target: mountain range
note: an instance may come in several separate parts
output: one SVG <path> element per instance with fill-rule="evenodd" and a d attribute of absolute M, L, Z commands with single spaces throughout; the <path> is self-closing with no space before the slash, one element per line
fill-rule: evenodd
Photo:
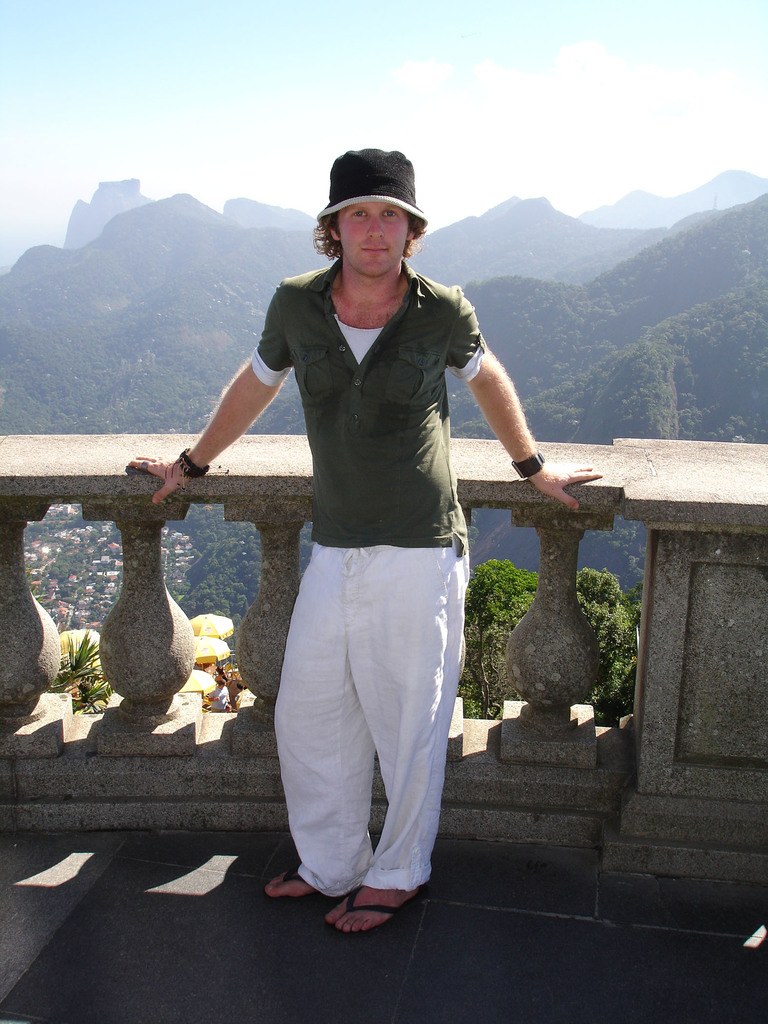
<path fill-rule="evenodd" d="M 578 219 L 584 224 L 602 228 L 645 230 L 653 228 L 668 228 L 692 214 L 727 208 L 748 202 L 768 192 L 768 181 L 744 171 L 726 171 L 702 186 L 680 196 L 665 198 L 642 191 L 632 192 L 614 204 L 583 213 Z M 77 200 L 70 217 L 63 248 L 78 248 L 96 239 L 112 217 L 153 201 L 141 194 L 139 179 L 127 179 L 122 181 L 101 182 L 90 202 Z M 273 227 L 288 230 L 312 230 L 314 218 L 303 212 L 261 203 L 247 198 L 228 199 L 223 208 L 223 214 L 243 227 Z M 476 218 L 468 218 L 459 223 L 466 227 L 475 220 L 496 220 L 505 216 L 512 207 L 527 201 L 514 197 Z M 528 265 L 525 273 L 532 274 L 533 267 Z M 548 203 L 545 198 L 531 202 Z"/>
<path fill-rule="evenodd" d="M 576 282 L 588 280 L 665 236 L 665 230 L 610 229 L 591 226 L 557 211 L 545 198 L 524 200 L 513 198 L 478 217 L 470 217 L 426 235 L 420 252 L 412 261 L 415 268 L 435 280 L 465 283 L 472 280 L 509 275 L 515 275 Z"/>
<path fill-rule="evenodd" d="M 595 210 L 584 213 L 579 218 L 583 223 L 606 228 L 648 228 L 669 227 L 695 213 L 722 210 L 751 201 L 768 192 L 768 179 L 761 178 L 744 171 L 727 171 L 717 176 L 709 182 L 691 191 L 679 196 L 664 198 L 642 191 L 634 191 L 611 206 L 603 206 Z"/>
<path fill-rule="evenodd" d="M 689 218 L 671 228 L 633 231 L 593 227 L 554 211 L 546 200 L 511 200 L 485 215 L 435 232 L 412 262 L 422 273 L 463 284 L 478 313 L 485 337 L 515 379 L 538 439 L 608 443 L 617 435 L 768 442 L 768 197 Z M 31 248 L 0 281 L 0 433 L 196 432 L 202 427 L 220 390 L 253 350 L 275 285 L 283 277 L 327 262 L 313 251 L 310 231 L 283 226 L 242 226 L 233 215 L 220 215 L 187 195 L 140 204 L 111 218 L 97 238 L 78 248 Z M 301 432 L 304 426 L 295 387 L 290 384 L 255 427 L 262 433 Z M 452 428 L 458 436 L 489 436 L 466 388 L 452 387 Z M 621 553 L 604 547 L 595 556 L 629 583 L 638 559 L 628 546 Z M 503 539 L 485 555 L 509 557 L 507 528 Z M 240 217 L 263 216 L 245 200 L 234 209 Z M 617 533 L 605 541 L 617 547 Z"/>
<path fill-rule="evenodd" d="M 671 235 L 581 286 L 512 277 L 470 283 L 466 290 L 477 309 L 484 332 L 516 382 L 540 439 L 605 443 L 619 436 L 768 442 L 768 194 L 748 204 L 709 217 Z"/>

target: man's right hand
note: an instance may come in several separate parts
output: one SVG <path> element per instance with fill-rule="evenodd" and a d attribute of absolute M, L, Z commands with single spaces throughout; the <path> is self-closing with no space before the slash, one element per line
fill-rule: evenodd
<path fill-rule="evenodd" d="M 179 488 L 183 488 L 185 479 L 179 459 L 171 463 L 162 461 L 153 457 L 141 456 L 132 460 L 127 464 L 132 468 L 159 477 L 165 482 L 152 496 L 152 502 L 157 504 L 173 493 Z"/>

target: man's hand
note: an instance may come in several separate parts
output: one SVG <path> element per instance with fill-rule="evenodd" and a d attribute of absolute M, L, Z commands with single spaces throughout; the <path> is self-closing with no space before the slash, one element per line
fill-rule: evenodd
<path fill-rule="evenodd" d="M 153 457 L 141 456 L 128 463 L 129 467 L 161 478 L 165 482 L 152 496 L 152 502 L 156 504 L 161 502 L 179 488 L 183 488 L 185 479 L 179 459 L 171 463 L 161 461 Z"/>
<path fill-rule="evenodd" d="M 546 462 L 539 471 L 528 479 L 540 492 L 561 502 L 572 510 L 576 510 L 580 507 L 578 501 L 564 490 L 565 486 L 576 483 L 581 483 L 602 478 L 602 474 L 594 472 L 592 466 L 583 466 L 572 464 L 558 464 Z"/>

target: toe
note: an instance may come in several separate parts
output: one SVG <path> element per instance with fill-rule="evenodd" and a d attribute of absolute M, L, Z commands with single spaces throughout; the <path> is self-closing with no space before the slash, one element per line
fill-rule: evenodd
<path fill-rule="evenodd" d="M 271 898 L 292 897 L 297 898 L 317 892 L 315 888 L 302 878 L 297 876 L 285 877 L 290 873 L 284 873 L 270 880 L 264 888 L 265 894 Z"/>

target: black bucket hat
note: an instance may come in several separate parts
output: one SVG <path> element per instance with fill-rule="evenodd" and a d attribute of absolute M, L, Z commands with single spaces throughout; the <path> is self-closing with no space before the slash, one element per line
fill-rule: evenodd
<path fill-rule="evenodd" d="M 399 151 L 388 152 L 376 149 L 365 149 L 358 151 L 349 151 L 336 159 L 331 169 L 329 203 L 317 216 L 318 221 L 323 217 L 359 202 L 387 202 L 402 208 L 427 223 L 426 217 L 416 204 L 414 171 L 412 163 Z"/>

